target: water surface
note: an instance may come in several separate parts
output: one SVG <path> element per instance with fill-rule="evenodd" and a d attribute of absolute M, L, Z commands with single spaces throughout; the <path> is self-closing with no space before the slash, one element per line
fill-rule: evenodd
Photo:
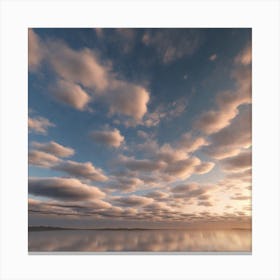
<path fill-rule="evenodd" d="M 51 231 L 33 231 L 29 232 L 29 238 L 28 247 L 30 252 L 109 252 L 251 252 L 251 230 L 53 230 Z"/>

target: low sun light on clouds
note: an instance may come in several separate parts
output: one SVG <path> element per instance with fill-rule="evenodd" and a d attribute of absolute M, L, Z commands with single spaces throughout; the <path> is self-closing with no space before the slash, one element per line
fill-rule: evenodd
<path fill-rule="evenodd" d="M 192 226 L 209 227 L 214 226 L 229 227 L 233 225 L 249 228 L 251 224 L 252 123 L 251 64 L 251 29 L 237 29 L 234 37 L 229 29 L 184 29 L 66 29 L 29 29 L 28 41 L 29 85 L 29 157 L 29 225 L 97 227 L 122 227 L 163 228 Z"/>

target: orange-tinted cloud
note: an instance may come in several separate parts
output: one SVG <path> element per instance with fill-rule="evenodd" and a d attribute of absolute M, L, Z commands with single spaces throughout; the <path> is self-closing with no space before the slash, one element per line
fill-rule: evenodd
<path fill-rule="evenodd" d="M 121 146 L 122 143 L 124 143 L 124 136 L 122 136 L 119 130 L 115 128 L 116 129 L 111 130 L 105 129 L 107 130 L 92 131 L 90 134 L 91 138 L 96 142 L 101 144 L 117 148 Z"/>
<path fill-rule="evenodd" d="M 74 155 L 75 151 L 72 148 L 64 146 L 54 141 L 51 141 L 46 143 L 32 142 L 32 147 L 36 148 L 36 150 L 42 151 L 53 155 L 59 157 L 68 157 Z"/>
<path fill-rule="evenodd" d="M 75 176 L 79 178 L 87 179 L 91 181 L 105 181 L 108 179 L 101 169 L 94 167 L 92 163 L 90 162 L 86 162 L 82 163 L 68 160 L 69 161 L 62 161 L 60 162 L 56 165 L 52 166 L 53 169 L 65 172 L 72 176 Z"/>
<path fill-rule="evenodd" d="M 28 120 L 28 128 L 29 132 L 34 132 L 39 134 L 43 134 L 43 135 L 47 134 L 47 131 L 49 127 L 54 127 L 55 125 L 47 119 L 43 117 L 38 116 L 36 117 L 29 117 Z"/>

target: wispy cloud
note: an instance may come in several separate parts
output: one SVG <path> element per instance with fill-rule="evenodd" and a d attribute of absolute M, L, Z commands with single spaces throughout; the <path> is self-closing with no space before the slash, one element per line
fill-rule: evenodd
<path fill-rule="evenodd" d="M 73 155 L 74 155 L 75 152 L 74 149 L 70 148 L 71 147 L 66 147 L 54 141 L 49 141 L 51 142 L 42 143 L 36 142 L 32 142 L 32 147 L 36 148 L 37 150 L 52 154 L 53 155 L 59 157 L 69 157 Z"/>
<path fill-rule="evenodd" d="M 249 151 L 245 150 L 237 155 L 223 160 L 222 163 L 222 165 L 224 169 L 232 172 L 236 171 L 240 171 L 248 169 L 250 169 L 252 165 L 252 155 L 251 151 Z"/>
<path fill-rule="evenodd" d="M 209 58 L 210 61 L 215 61 L 217 58 L 217 54 L 212 54 Z"/>
<path fill-rule="evenodd" d="M 160 30 L 155 29 L 155 30 L 145 32 L 142 38 L 143 45 L 154 48 L 159 58 L 162 63 L 167 64 L 172 62 L 186 55 L 190 55 L 194 53 L 198 48 L 201 42 L 202 35 L 199 31 L 191 30 L 182 36 L 175 30 L 170 29 Z"/>
<path fill-rule="evenodd" d="M 54 165 L 61 160 L 57 157 L 53 155 L 42 151 L 32 150 L 28 152 L 28 162 L 30 165 L 42 167 L 50 167 Z"/>
<path fill-rule="evenodd" d="M 206 153 L 212 157 L 217 159 L 221 159 L 229 157 L 236 155 L 244 148 L 250 148 L 252 141 L 252 112 L 251 107 L 247 107 L 242 110 L 238 115 L 230 124 L 230 125 L 224 128 L 218 132 L 210 136 L 210 145 L 205 148 Z"/>
<path fill-rule="evenodd" d="M 106 174 L 105 176 L 103 172 L 100 168 L 96 168 L 91 162 L 86 162 L 82 163 L 73 161 L 61 161 L 59 164 L 52 166 L 53 169 L 65 172 L 70 175 L 78 178 L 87 179 L 91 181 L 106 181 L 107 179 Z"/>
<path fill-rule="evenodd" d="M 234 78 L 236 85 L 236 89 L 222 92 L 217 95 L 216 102 L 218 109 L 210 110 L 203 113 L 197 120 L 195 124 L 195 127 L 207 134 L 215 133 L 222 129 L 230 124 L 231 120 L 237 116 L 239 112 L 238 108 L 244 104 L 250 104 L 252 100 L 251 95 L 251 70 L 249 66 L 245 67 L 240 67 L 240 63 L 232 72 L 232 77 Z"/>
<path fill-rule="evenodd" d="M 29 117 L 28 120 L 28 126 L 29 132 L 34 132 L 40 134 L 46 135 L 49 127 L 55 127 L 55 125 L 46 118 L 39 116 L 35 116 L 33 117 Z"/>

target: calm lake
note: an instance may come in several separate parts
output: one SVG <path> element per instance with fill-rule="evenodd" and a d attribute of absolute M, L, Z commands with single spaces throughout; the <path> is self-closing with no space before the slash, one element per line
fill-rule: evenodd
<path fill-rule="evenodd" d="M 47 231 L 30 231 L 28 244 L 29 252 L 120 252 L 251 252 L 251 230 L 53 230 Z"/>

